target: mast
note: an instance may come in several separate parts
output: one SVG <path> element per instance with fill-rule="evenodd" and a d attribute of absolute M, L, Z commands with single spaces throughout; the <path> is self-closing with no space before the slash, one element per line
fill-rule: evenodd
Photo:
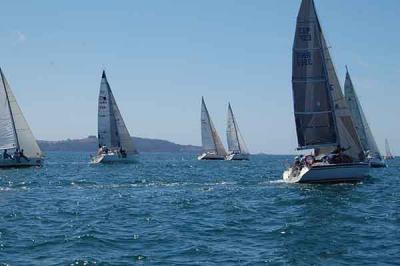
<path fill-rule="evenodd" d="M 16 142 L 17 147 L 15 148 L 20 149 L 20 147 L 17 133 L 16 129 L 15 124 L 13 113 L 10 104 L 9 97 L 4 80 L 5 78 L 2 70 L 0 67 L 0 72 L 3 85 L 6 97 L 8 103 L 8 107 L 10 114 L 13 129 Z"/>
<path fill-rule="evenodd" d="M 326 63 L 327 59 L 324 52 L 325 48 L 329 54 L 329 49 L 326 45 L 324 46 L 323 38 L 325 40 L 322 27 L 321 26 L 318 14 L 316 11 L 314 0 L 311 0 L 313 5 L 314 5 L 315 14 L 317 22 L 318 27 L 321 33 L 319 38 L 318 39 L 320 44 L 321 50 L 321 55 L 323 59 L 323 69 L 325 73 L 326 79 L 325 81 L 326 83 L 327 88 L 329 88 L 328 96 L 329 96 L 332 108 L 332 110 L 334 125 L 335 133 L 337 137 L 337 145 L 341 146 L 340 136 L 337 124 L 337 119 L 335 103 L 333 96 L 331 92 L 332 91 L 332 87 L 329 81 L 329 75 Z M 330 58 L 330 59 L 333 65 L 332 59 Z"/>

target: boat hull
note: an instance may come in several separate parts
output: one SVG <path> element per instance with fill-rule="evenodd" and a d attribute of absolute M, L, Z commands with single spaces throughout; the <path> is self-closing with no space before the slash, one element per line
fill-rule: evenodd
<path fill-rule="evenodd" d="M 198 160 L 225 160 L 225 156 L 216 154 L 208 153 L 204 153 L 199 156 L 198 155 Z"/>
<path fill-rule="evenodd" d="M 371 168 L 383 168 L 387 167 L 387 163 L 386 165 L 385 161 L 376 159 L 372 159 L 368 161 L 369 164 Z"/>
<path fill-rule="evenodd" d="M 311 167 L 304 167 L 300 170 L 296 170 L 291 168 L 284 172 L 283 177 L 284 181 L 288 183 L 337 183 L 354 182 L 358 182 L 362 180 L 368 176 L 369 170 L 369 163 L 351 163 L 349 164 L 318 164 Z"/>
<path fill-rule="evenodd" d="M 106 154 L 102 154 L 94 156 L 91 159 L 91 163 L 95 164 L 104 163 L 132 163 L 137 161 L 137 155 L 129 155 L 125 157 L 123 157 L 119 154 L 115 153 L 108 153 Z"/>
<path fill-rule="evenodd" d="M 12 159 L 0 159 L 0 168 L 16 168 L 42 166 L 43 162 L 43 158 L 29 158 L 29 160 L 27 160 L 23 158 L 22 157 L 19 161 Z"/>
<path fill-rule="evenodd" d="M 230 154 L 226 156 L 225 160 L 249 160 L 249 154 L 244 154 L 238 153 L 240 154 Z"/>

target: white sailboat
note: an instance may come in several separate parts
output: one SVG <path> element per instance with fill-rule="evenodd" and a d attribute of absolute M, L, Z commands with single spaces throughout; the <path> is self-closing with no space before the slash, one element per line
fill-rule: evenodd
<path fill-rule="evenodd" d="M 38 166 L 42 165 L 43 159 L 42 153 L 35 139 L 10 87 L 1 69 L 0 70 L 1 79 L 0 84 L 0 150 L 3 152 L 0 160 L 0 168 L 9 167 L 19 167 Z"/>
<path fill-rule="evenodd" d="M 228 104 L 227 123 L 227 133 L 228 151 L 228 155 L 226 156 L 226 160 L 249 160 L 249 152 L 243 138 L 241 134 L 236 120 L 233 113 L 230 103 Z"/>
<path fill-rule="evenodd" d="M 133 144 L 132 139 L 126 127 L 106 77 L 105 71 L 103 71 L 102 76 L 98 101 L 98 139 L 99 149 L 96 155 L 91 158 L 92 163 L 124 162 L 128 162 L 135 161 L 137 153 L 138 153 Z"/>
<path fill-rule="evenodd" d="M 199 157 L 198 155 L 198 160 L 224 160 L 227 154 L 219 136 L 210 117 L 209 113 L 205 104 L 204 98 L 202 98 L 201 113 L 201 128 L 202 144 L 203 152 Z"/>
<path fill-rule="evenodd" d="M 344 87 L 345 95 L 352 117 L 354 125 L 358 135 L 365 154 L 366 156 L 366 160 L 372 168 L 386 167 L 386 163 L 383 160 L 371 130 L 364 113 L 358 97 L 356 92 L 348 70 L 346 65 L 346 78 Z"/>
<path fill-rule="evenodd" d="M 385 139 L 385 160 L 390 160 L 394 159 L 394 157 L 391 152 L 389 144 L 388 139 Z"/>
<path fill-rule="evenodd" d="M 331 182 L 351 182 L 358 181 L 366 177 L 369 171 L 369 164 L 361 162 L 364 160 L 363 151 L 356 131 L 354 127 L 349 109 L 343 94 L 316 11 L 313 0 L 303 0 L 299 12 L 297 19 L 296 31 L 293 49 L 292 81 L 295 118 L 299 150 L 313 149 L 314 154 L 296 158 L 294 164 L 283 173 L 284 182 L 326 183 Z"/>

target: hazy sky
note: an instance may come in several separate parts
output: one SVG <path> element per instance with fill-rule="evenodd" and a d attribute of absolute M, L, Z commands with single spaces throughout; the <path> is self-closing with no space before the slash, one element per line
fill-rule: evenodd
<path fill-rule="evenodd" d="M 109 81 L 131 135 L 165 139 L 184 144 L 200 144 L 200 112 L 201 96 L 204 96 L 214 123 L 225 143 L 225 131 L 227 104 L 229 100 L 251 152 L 290 153 L 297 147 L 293 116 L 291 84 L 291 51 L 300 0 L 235 0 L 119 1 L 55 1 L 51 0 L 33 1 L 14 0 L 2 2 L 0 21 L 0 64 L 37 138 L 51 140 L 84 137 L 97 132 L 97 100 L 102 68 L 106 70 Z M 393 152 L 400 154 L 400 43 L 399 26 L 400 0 L 315 0 L 316 4 L 331 50 L 339 76 L 344 83 L 345 64 L 349 65 L 353 80 L 376 139 L 382 148 L 385 137 L 389 138 Z"/>

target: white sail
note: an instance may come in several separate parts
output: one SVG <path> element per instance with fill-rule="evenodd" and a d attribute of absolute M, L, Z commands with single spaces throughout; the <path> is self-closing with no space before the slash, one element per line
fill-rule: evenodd
<path fill-rule="evenodd" d="M 227 136 L 228 148 L 229 152 L 234 153 L 249 154 L 249 152 L 243 138 L 241 134 L 236 120 L 233 113 L 230 103 L 229 103 L 228 107 L 227 120 Z"/>
<path fill-rule="evenodd" d="M 127 154 L 132 154 L 137 153 L 133 145 L 132 140 L 123 120 L 108 82 L 104 71 L 103 71 L 100 89 L 98 105 L 98 133 L 99 145 L 100 147 L 105 146 L 111 149 L 117 149 L 121 148 L 125 150 Z"/>
<path fill-rule="evenodd" d="M 16 134 L 13 123 L 8 100 L 8 96 L 6 90 L 6 86 L 5 79 L 1 71 L 0 94 L 0 150 L 9 149 L 14 149 L 17 147 L 17 143 Z"/>
<path fill-rule="evenodd" d="M 322 44 L 328 76 L 328 82 L 329 80 L 331 94 L 334 106 L 336 122 L 339 138 L 340 146 L 346 149 L 349 149 L 344 152 L 357 161 L 362 160 L 363 156 L 363 149 L 353 123 L 350 111 L 342 91 L 341 86 L 334 67 L 332 59 L 330 55 L 328 46 L 325 39 L 321 28 L 321 34 Z"/>
<path fill-rule="evenodd" d="M 201 126 L 202 144 L 203 150 L 206 152 L 211 152 L 224 156 L 227 154 L 219 136 L 217 133 L 209 115 L 207 108 L 204 101 L 204 98 L 202 98 L 201 117 Z"/>
<path fill-rule="evenodd" d="M 346 66 L 346 74 L 345 87 L 344 85 L 345 91 L 345 95 L 348 105 L 350 109 L 354 124 L 358 134 L 361 144 L 365 152 L 369 152 L 370 155 L 377 158 L 381 158 L 381 156 L 375 140 L 372 134 L 372 132 L 366 118 L 362 107 L 356 92 L 349 73 Z"/>
<path fill-rule="evenodd" d="M 115 99 L 111 91 L 110 92 L 111 104 L 115 119 L 118 134 L 120 142 L 120 148 L 121 146 L 123 150 L 125 150 L 127 154 L 135 154 L 138 152 L 137 151 L 134 147 L 132 139 L 126 126 L 123 119 L 115 100 Z"/>
<path fill-rule="evenodd" d="M 24 154 L 28 157 L 34 158 L 38 158 L 42 156 L 42 153 L 31 130 L 30 129 L 28 124 L 19 106 L 13 93 L 12 92 L 10 87 L 1 69 L 1 75 L 3 86 L 5 87 L 11 114 L 12 115 L 16 137 L 16 144 L 19 149 L 24 150 Z"/>

